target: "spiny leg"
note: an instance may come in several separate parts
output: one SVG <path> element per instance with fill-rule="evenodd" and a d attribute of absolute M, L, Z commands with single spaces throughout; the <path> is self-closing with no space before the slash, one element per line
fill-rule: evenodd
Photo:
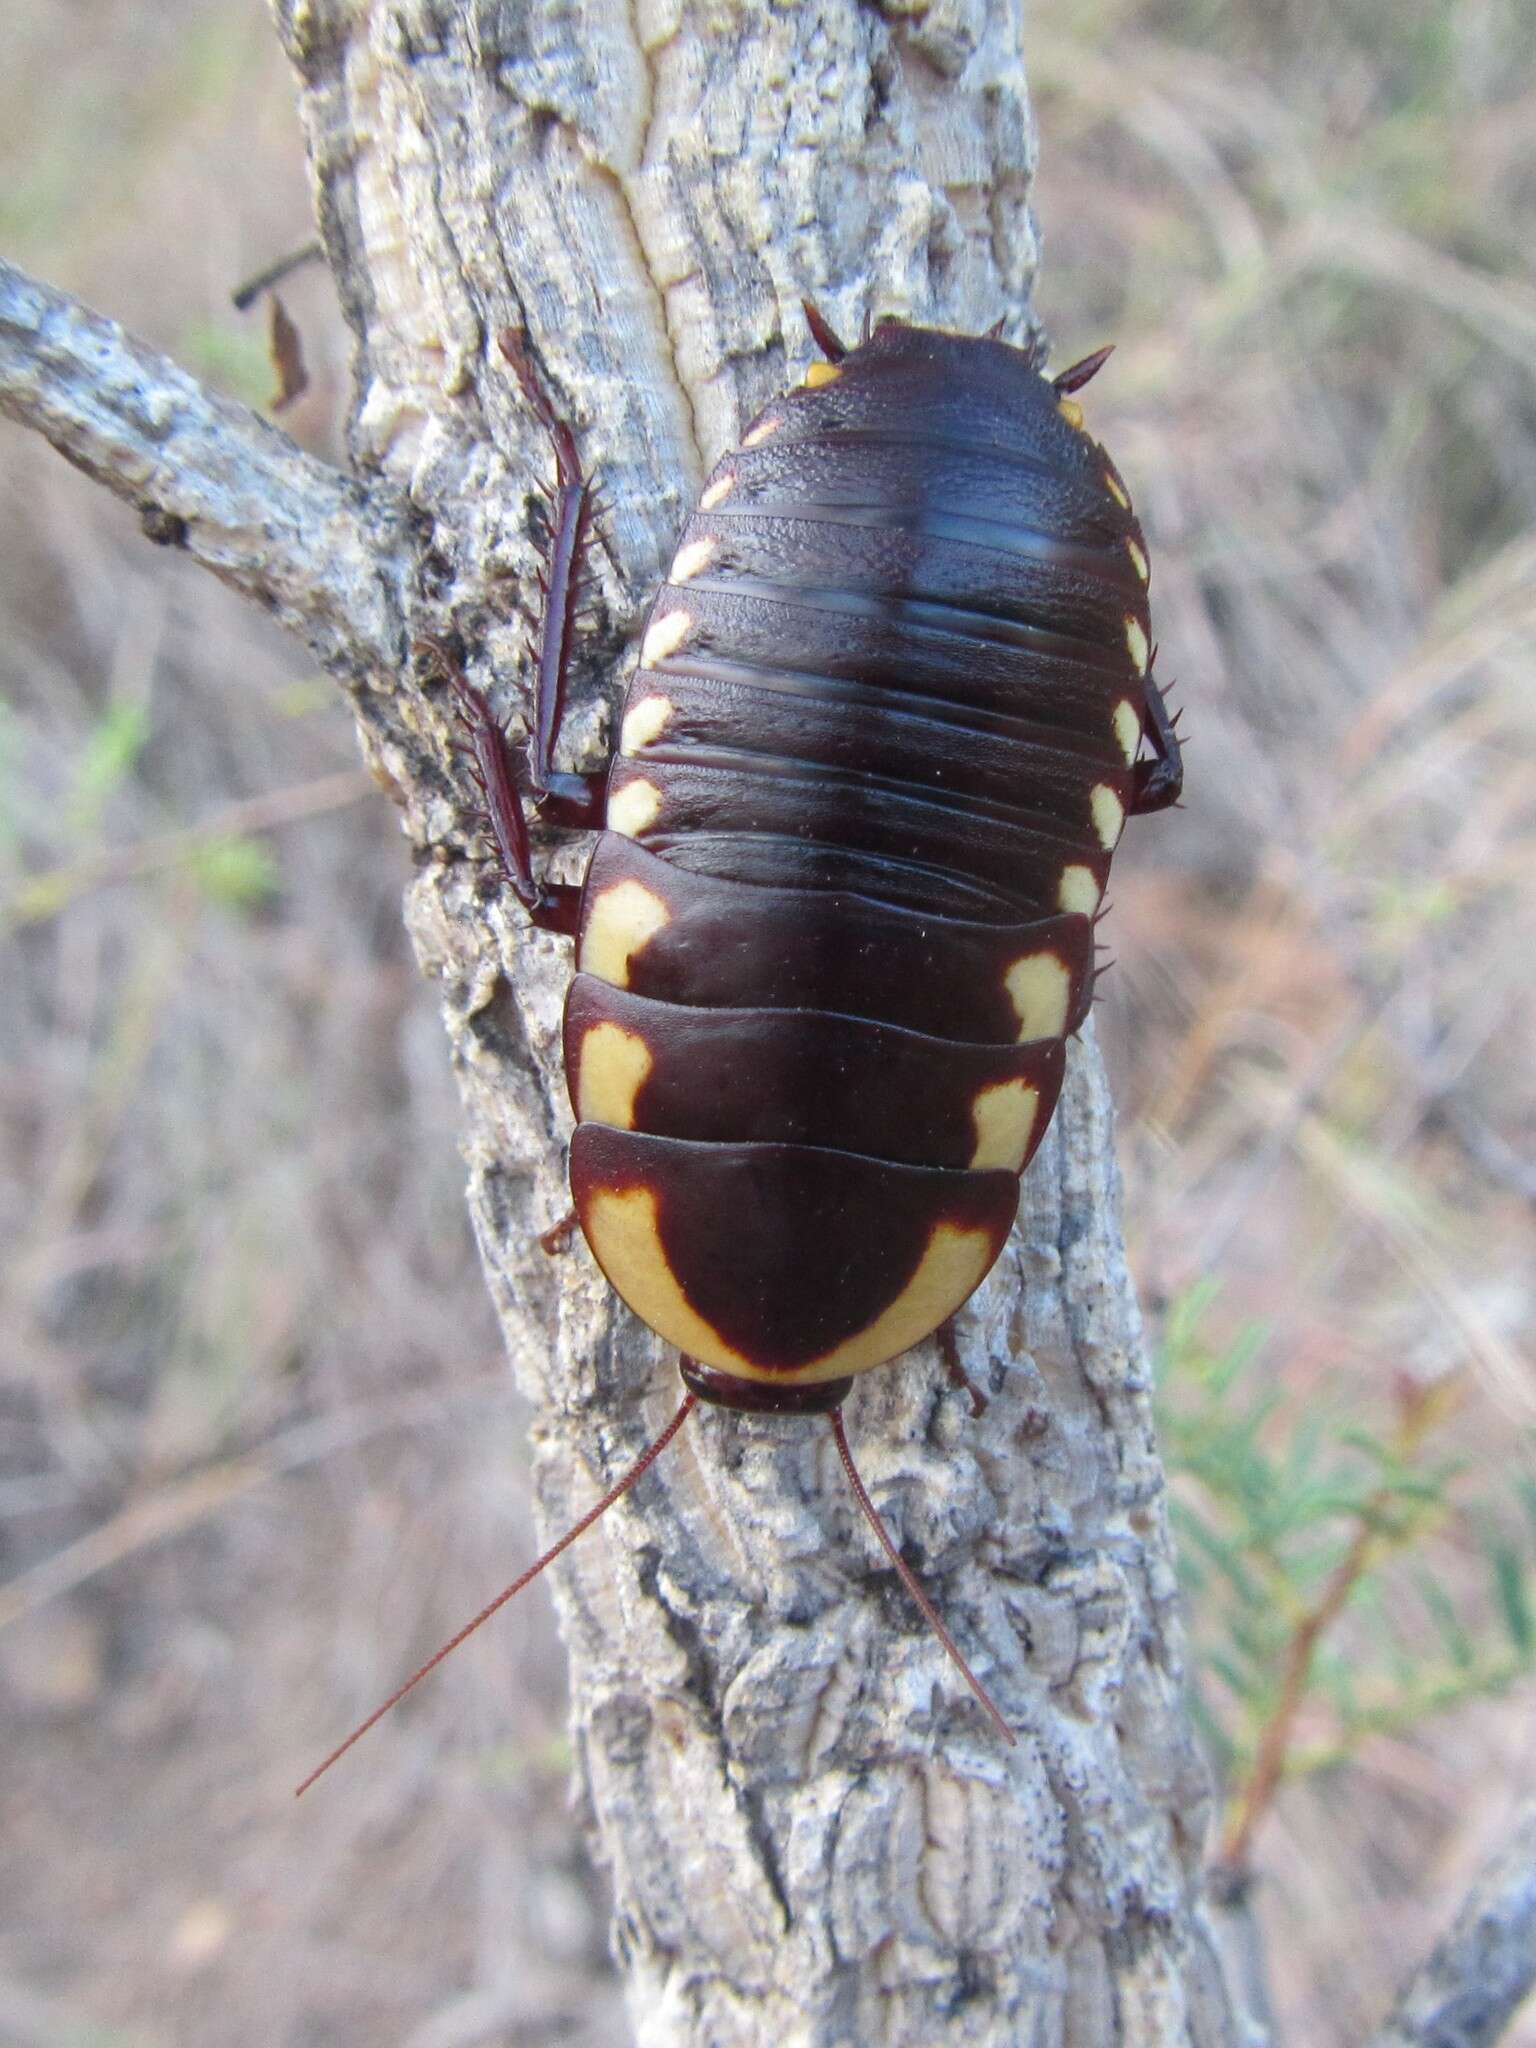
<path fill-rule="evenodd" d="M 988 1397 L 980 1390 L 965 1369 L 960 1356 L 954 1316 L 941 1323 L 935 1334 L 950 1383 L 970 1396 L 972 1419 L 981 1419 L 989 1404 Z"/>
<path fill-rule="evenodd" d="M 427 638 L 417 644 L 417 653 L 435 667 L 453 691 L 471 757 L 471 774 L 484 801 L 484 819 L 494 841 L 502 874 L 536 927 L 573 937 L 577 927 L 581 891 L 578 885 L 544 882 L 536 875 L 522 797 L 514 781 L 506 738 L 483 693 L 470 682 L 454 652 L 442 641 Z"/>
<path fill-rule="evenodd" d="M 525 336 L 507 330 L 498 342 L 535 416 L 549 436 L 556 464 L 556 490 L 549 496 L 544 569 L 540 573 L 541 616 L 527 649 L 536 669 L 533 714 L 526 751 L 528 796 L 548 823 L 586 830 L 601 824 L 607 769 L 580 775 L 554 771 L 551 760 L 562 726 L 571 655 L 595 510 L 593 487 L 582 471 L 573 431 L 558 415 L 538 375 Z M 576 930 L 580 891 L 572 885 L 543 883 L 536 875 L 524 801 L 505 734 L 483 693 L 470 682 L 459 659 L 441 640 L 422 642 L 422 647 L 452 686 L 471 754 L 473 776 L 484 800 L 484 820 L 492 833 L 504 875 L 536 926 L 570 935 Z"/>
<path fill-rule="evenodd" d="M 572 1206 L 552 1225 L 540 1234 L 537 1241 L 545 1254 L 552 1257 L 559 1255 L 567 1249 L 579 1227 L 579 1215 Z"/>
<path fill-rule="evenodd" d="M 528 744 L 529 789 L 542 815 L 552 823 L 579 828 L 595 827 L 601 819 L 606 770 L 583 776 L 555 771 L 552 763 L 563 720 L 571 654 L 584 581 L 585 556 L 591 538 L 595 506 L 592 481 L 583 474 L 573 430 L 557 413 L 538 374 L 525 335 L 506 329 L 499 337 L 499 348 L 515 375 L 528 405 L 549 437 L 556 465 L 556 488 L 548 503 L 547 557 L 540 581 L 542 612 L 537 646 L 530 645 L 536 668 L 534 714 Z"/>
<path fill-rule="evenodd" d="M 844 359 L 848 351 L 824 316 L 809 298 L 802 298 L 801 304 L 811 335 L 827 361 L 836 364 Z"/>
<path fill-rule="evenodd" d="M 1145 734 L 1156 758 L 1135 764 L 1130 811 L 1131 815 L 1147 815 L 1178 804 L 1183 789 L 1183 766 L 1181 746 L 1176 731 L 1177 719 L 1170 716 L 1162 691 L 1149 672 L 1146 679 L 1146 713 Z"/>

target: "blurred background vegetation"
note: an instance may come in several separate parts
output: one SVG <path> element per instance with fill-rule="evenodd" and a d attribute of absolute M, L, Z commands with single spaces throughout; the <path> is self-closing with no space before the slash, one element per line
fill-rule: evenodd
<path fill-rule="evenodd" d="M 1256 1867 L 1278 2012 L 1290 2042 L 1342 2048 L 1379 2016 L 1536 1766 L 1536 1381 L 1532 1381 L 1536 889 L 1536 5 L 1523 0 L 1037 0 L 1028 8 L 1046 252 L 1039 302 L 1063 359 L 1118 341 L 1089 405 L 1150 529 L 1161 658 L 1192 735 L 1188 810 L 1131 835 L 1115 874 L 1115 970 L 1099 1013 L 1122 1107 L 1129 1239 L 1162 1370 L 1200 1717 L 1224 1783 L 1223 1849 Z M 329 689 L 295 649 L 18 430 L 4 429 L 0 478 L 0 1028 L 0 1710 L 11 1732 L 0 1790 L 0 2040 L 48 2045 L 611 2042 L 624 2036 L 601 1899 L 567 1810 L 560 1652 L 541 1596 L 519 1605 L 386 1728 L 338 1795 L 294 1812 L 287 1793 L 352 1708 L 384 1693 L 530 1551 L 522 1415 L 505 1382 L 464 1219 L 447 1055 L 398 928 L 405 853 Z M 272 397 L 264 313 L 235 314 L 231 288 L 312 232 L 292 94 L 261 7 L 12 0 L 0 106 L 0 247 L 257 405 Z M 337 454 L 346 347 L 323 269 L 286 284 L 313 380 L 283 422 L 309 448 Z"/>

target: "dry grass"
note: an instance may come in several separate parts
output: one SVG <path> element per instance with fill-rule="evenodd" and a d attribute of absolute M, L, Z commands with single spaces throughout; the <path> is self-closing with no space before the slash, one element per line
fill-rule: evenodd
<path fill-rule="evenodd" d="M 1137 835 L 1115 877 L 1120 985 L 1107 1018 L 1125 1106 L 1129 1229 L 1145 1296 L 1155 1303 L 1214 1278 L 1227 1330 L 1257 1317 L 1269 1331 L 1266 1359 L 1294 1409 L 1328 1401 L 1380 1418 L 1402 1373 L 1469 1377 L 1451 1439 L 1475 1481 L 1530 1464 L 1536 1389 L 1530 1366 L 1536 1142 L 1531 958 L 1536 942 L 1536 301 L 1527 253 L 1536 98 L 1536 41 L 1513 7 L 1351 3 L 1342 7 L 1064 5 L 1049 9 L 1033 70 L 1047 145 L 1039 204 L 1054 235 L 1043 300 L 1069 348 L 1121 339 L 1094 413 L 1150 519 L 1158 634 L 1192 729 L 1190 809 L 1177 825 Z M 1367 1746 L 1355 1767 L 1287 1792 L 1257 1840 L 1262 1904 L 1285 2038 L 1326 2048 L 1360 2039 L 1491 1836 L 1533 1763 L 1530 1687 L 1514 1696 Z M 1457 1545 L 1473 1547 L 1453 1520 L 1438 1541 L 1453 1578 Z"/>
<path fill-rule="evenodd" d="M 390 813 L 357 785 L 347 724 L 299 658 L 42 451 L 8 432 L 0 571 L 0 896 L 12 925 L 3 980 L 0 1559 L 29 1612 L 0 1636 L 0 1689 L 14 1741 L 0 1797 L 0 2039 L 53 2044 L 611 2041 L 621 2034 L 600 1898 L 565 1813 L 560 1660 L 543 1602 L 530 1599 L 374 1739 L 368 1766 L 294 1814 L 285 1793 L 314 1754 L 529 1551 L 520 1417 L 502 1382 L 461 1208 L 447 1062 L 397 929 L 403 861 Z M 1219 1276 L 1221 1322 L 1265 1321 L 1273 1369 L 1300 1403 L 1346 1387 L 1385 1402 L 1394 1373 L 1466 1373 L 1457 1448 L 1485 1470 L 1530 1458 L 1536 802 L 1536 288 L 1527 253 L 1536 144 L 1536 22 L 1517 0 L 1042 2 L 1031 9 L 1049 247 L 1042 302 L 1065 352 L 1120 341 L 1090 410 L 1149 519 L 1161 646 L 1194 730 L 1189 811 L 1135 831 L 1116 874 L 1117 979 L 1104 1021 L 1121 1083 L 1132 1247 L 1151 1303 Z M 231 284 L 310 232 L 290 91 L 259 12 L 99 5 L 85 55 L 65 60 L 54 9 L 13 8 L 0 235 L 20 260 L 106 306 L 245 397 L 267 390 L 259 326 L 227 311 Z M 1329 2048 L 1360 2038 L 1532 1768 L 1529 1691 L 1370 1746 L 1352 1769 L 1286 1791 L 1258 1843 L 1278 1997 L 1290 2042 Z M 289 424 L 330 449 L 345 357 L 320 274 L 289 287 L 317 381 Z"/>

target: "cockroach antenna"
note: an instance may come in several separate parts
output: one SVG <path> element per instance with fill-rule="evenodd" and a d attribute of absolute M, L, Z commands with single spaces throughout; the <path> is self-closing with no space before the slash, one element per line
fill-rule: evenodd
<path fill-rule="evenodd" d="M 370 1730 L 472 1634 L 533 1581 L 582 1534 L 595 1523 L 640 1479 L 676 1436 L 697 1403 L 697 1396 L 688 1392 L 669 1423 L 606 1494 L 552 1546 L 468 1622 L 314 1769 L 295 1790 L 295 1798 L 300 1797 Z"/>
<path fill-rule="evenodd" d="M 671 1443 L 700 1399 L 690 1390 L 670 1421 L 608 1492 L 532 1565 L 484 1607 L 330 1753 L 296 1788 L 295 1798 L 303 1794 L 457 1648 L 540 1575 L 548 1565 L 602 1517 L 636 1483 Z M 838 1452 L 856 1500 L 903 1585 L 925 1621 L 1004 1739 L 1013 1746 L 1017 1739 L 992 1698 L 974 1674 L 930 1600 L 893 1541 L 855 1467 L 839 1407 L 831 1410 L 829 1417 Z"/>
<path fill-rule="evenodd" d="M 857 1501 L 903 1585 L 954 1664 L 1009 1746 L 1017 1746 L 1017 1738 L 999 1709 L 971 1669 L 924 1590 L 898 1550 L 865 1487 L 852 1458 L 843 1423 L 841 1408 L 834 1408 L 829 1418 L 843 1467 Z"/>

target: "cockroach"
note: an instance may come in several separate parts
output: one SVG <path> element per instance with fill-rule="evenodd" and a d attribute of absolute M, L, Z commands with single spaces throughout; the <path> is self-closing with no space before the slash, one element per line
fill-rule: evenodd
<path fill-rule="evenodd" d="M 647 618 L 612 761 L 596 775 L 560 774 L 554 763 L 595 502 L 571 429 L 556 413 L 522 336 L 501 346 L 554 451 L 531 716 L 518 763 L 484 697 L 445 647 L 430 658 L 454 692 L 502 874 L 535 926 L 576 939 L 564 1024 L 574 1215 L 598 1265 L 629 1308 L 680 1353 L 683 1400 L 669 1423 L 601 1501 L 333 1753 L 312 1779 L 635 1483 L 703 1401 L 734 1410 L 827 1417 L 854 1496 L 900 1579 L 1002 1737 L 1015 1739 L 884 1527 L 854 1466 L 840 1408 L 852 1381 L 947 1327 L 998 1258 L 1062 1084 L 1065 1048 L 1093 1000 L 1096 922 L 1125 819 L 1174 805 L 1183 786 L 1180 745 L 1152 669 L 1146 543 L 1124 482 L 1085 425 L 1077 394 L 1106 361 L 1106 348 L 1047 378 L 1040 349 L 882 320 L 852 349 L 807 305 L 821 362 L 759 415 L 710 476 Z M 551 884 L 535 872 L 528 811 L 550 824 L 601 828 L 581 886 Z"/>

